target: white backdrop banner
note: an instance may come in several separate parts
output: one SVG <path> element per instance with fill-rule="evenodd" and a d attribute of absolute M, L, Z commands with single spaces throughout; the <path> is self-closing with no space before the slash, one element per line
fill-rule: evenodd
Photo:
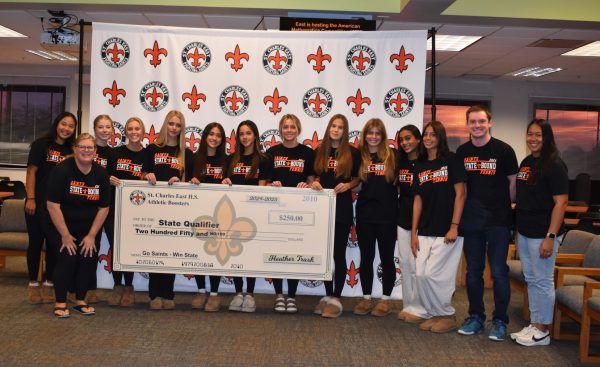
<path fill-rule="evenodd" d="M 396 139 L 399 129 L 406 124 L 422 125 L 424 100 L 427 31 L 361 32 L 293 32 L 220 30 L 93 23 L 90 98 L 90 132 L 94 116 L 107 113 L 115 122 L 115 133 L 109 145 L 116 146 L 124 143 L 124 123 L 129 117 L 138 116 L 145 122 L 147 132 L 144 144 L 155 141 L 167 111 L 179 109 L 186 118 L 186 143 L 192 151 L 198 150 L 202 129 L 207 124 L 216 120 L 225 127 L 228 154 L 235 150 L 235 130 L 239 122 L 250 119 L 258 124 L 264 149 L 280 142 L 277 126 L 282 115 L 293 112 L 302 122 L 301 142 L 315 149 L 320 142 L 329 119 L 336 113 L 345 114 L 350 123 L 350 141 L 357 145 L 359 132 L 367 120 L 374 117 L 382 118 L 386 126 L 390 145 L 397 147 Z M 359 276 L 360 259 L 353 228 L 347 251 L 348 268 L 344 296 L 361 296 Z M 105 239 L 101 251 L 98 281 L 100 287 L 112 288 L 110 257 Z M 321 294 L 325 291 L 320 281 L 303 281 L 298 289 L 301 294 Z M 177 290 L 195 290 L 194 277 L 177 276 L 176 286 Z M 136 289 L 147 289 L 146 274 L 135 278 Z M 257 291 L 273 292 L 267 281 L 257 280 Z M 232 279 L 223 277 L 221 289 L 232 290 Z M 398 280 L 393 296 L 399 299 L 401 270 L 397 268 Z M 373 296 L 381 295 L 381 282 L 376 280 L 373 289 Z M 377 256 L 374 269 L 378 273 L 379 261 Z"/>

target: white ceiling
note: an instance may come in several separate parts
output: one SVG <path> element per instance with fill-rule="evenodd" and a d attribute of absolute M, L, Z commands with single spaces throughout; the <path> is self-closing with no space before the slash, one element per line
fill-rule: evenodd
<path fill-rule="evenodd" d="M 373 14 L 381 30 L 427 29 L 435 26 L 439 34 L 481 36 L 481 40 L 461 52 L 440 52 L 436 53 L 437 71 L 438 76 L 515 79 L 504 74 L 529 66 L 564 67 L 564 71 L 539 78 L 535 81 L 550 81 L 592 83 L 600 83 L 600 57 L 568 57 L 559 55 L 571 49 L 531 47 L 529 45 L 543 38 L 593 41 L 600 40 L 600 23 L 594 22 L 549 21 L 520 19 L 445 16 L 439 15 L 453 0 L 412 0 L 401 14 Z M 105 22 L 131 24 L 177 26 L 207 28 L 253 29 L 261 22 L 261 17 L 266 16 L 257 30 L 279 29 L 279 16 L 288 16 L 287 11 L 230 9 L 215 9 L 164 7 L 133 7 L 70 5 L 62 10 L 90 22 Z M 76 73 L 77 62 L 59 61 L 48 61 L 28 53 L 23 50 L 41 48 L 39 39 L 42 28 L 41 18 L 49 19 L 49 15 L 44 5 L 36 4 L 0 4 L 0 24 L 28 36 L 28 38 L 0 38 L 0 75 L 3 65 L 38 65 L 59 66 L 72 65 Z M 86 53 L 84 64 L 89 65 L 90 27 L 86 28 L 84 48 Z M 79 48 L 73 47 L 69 52 L 76 55 Z"/>

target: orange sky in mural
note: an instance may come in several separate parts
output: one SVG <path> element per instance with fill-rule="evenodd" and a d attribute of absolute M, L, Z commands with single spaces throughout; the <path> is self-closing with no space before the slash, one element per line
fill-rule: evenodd
<path fill-rule="evenodd" d="M 588 151 L 596 146 L 598 112 L 594 111 L 573 111 L 549 110 L 549 119 L 555 136 L 555 140 L 560 151 L 564 151 L 571 146 L 576 146 Z M 546 110 L 536 110 L 536 118 L 546 118 Z"/>

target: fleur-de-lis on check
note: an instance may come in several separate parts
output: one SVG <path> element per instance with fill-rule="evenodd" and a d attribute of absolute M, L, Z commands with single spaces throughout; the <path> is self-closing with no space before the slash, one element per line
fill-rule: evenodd
<path fill-rule="evenodd" d="M 252 240 L 256 234 L 256 224 L 249 218 L 236 216 L 235 207 L 227 195 L 224 195 L 216 205 L 213 216 L 206 215 L 197 217 L 194 222 L 195 238 L 205 241 L 204 249 L 207 254 L 215 256 L 221 265 L 226 264 L 231 256 L 239 256 L 243 251 L 243 243 Z"/>

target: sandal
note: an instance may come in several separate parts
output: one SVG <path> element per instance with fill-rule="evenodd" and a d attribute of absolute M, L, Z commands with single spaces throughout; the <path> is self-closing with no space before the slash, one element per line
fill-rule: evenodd
<path fill-rule="evenodd" d="M 274 311 L 278 313 L 285 313 L 286 311 L 286 307 L 285 300 L 283 297 L 279 297 L 275 299 Z"/>
<path fill-rule="evenodd" d="M 90 306 L 86 304 L 81 304 L 83 305 L 76 305 L 72 307 L 73 309 L 82 315 L 87 316 L 92 316 L 96 314 L 95 310 L 89 311 L 90 308 L 91 310 L 91 307 Z M 84 311 L 84 309 L 88 309 L 89 310 L 88 311 Z"/>
<path fill-rule="evenodd" d="M 68 318 L 70 317 L 70 313 L 67 307 L 65 306 L 61 307 L 54 307 L 54 316 L 57 318 Z M 61 312 L 63 313 L 58 313 Z"/>
<path fill-rule="evenodd" d="M 293 298 L 288 297 L 286 301 L 286 313 L 293 314 L 291 313 L 295 313 L 298 311 L 296 303 L 296 300 Z"/>

